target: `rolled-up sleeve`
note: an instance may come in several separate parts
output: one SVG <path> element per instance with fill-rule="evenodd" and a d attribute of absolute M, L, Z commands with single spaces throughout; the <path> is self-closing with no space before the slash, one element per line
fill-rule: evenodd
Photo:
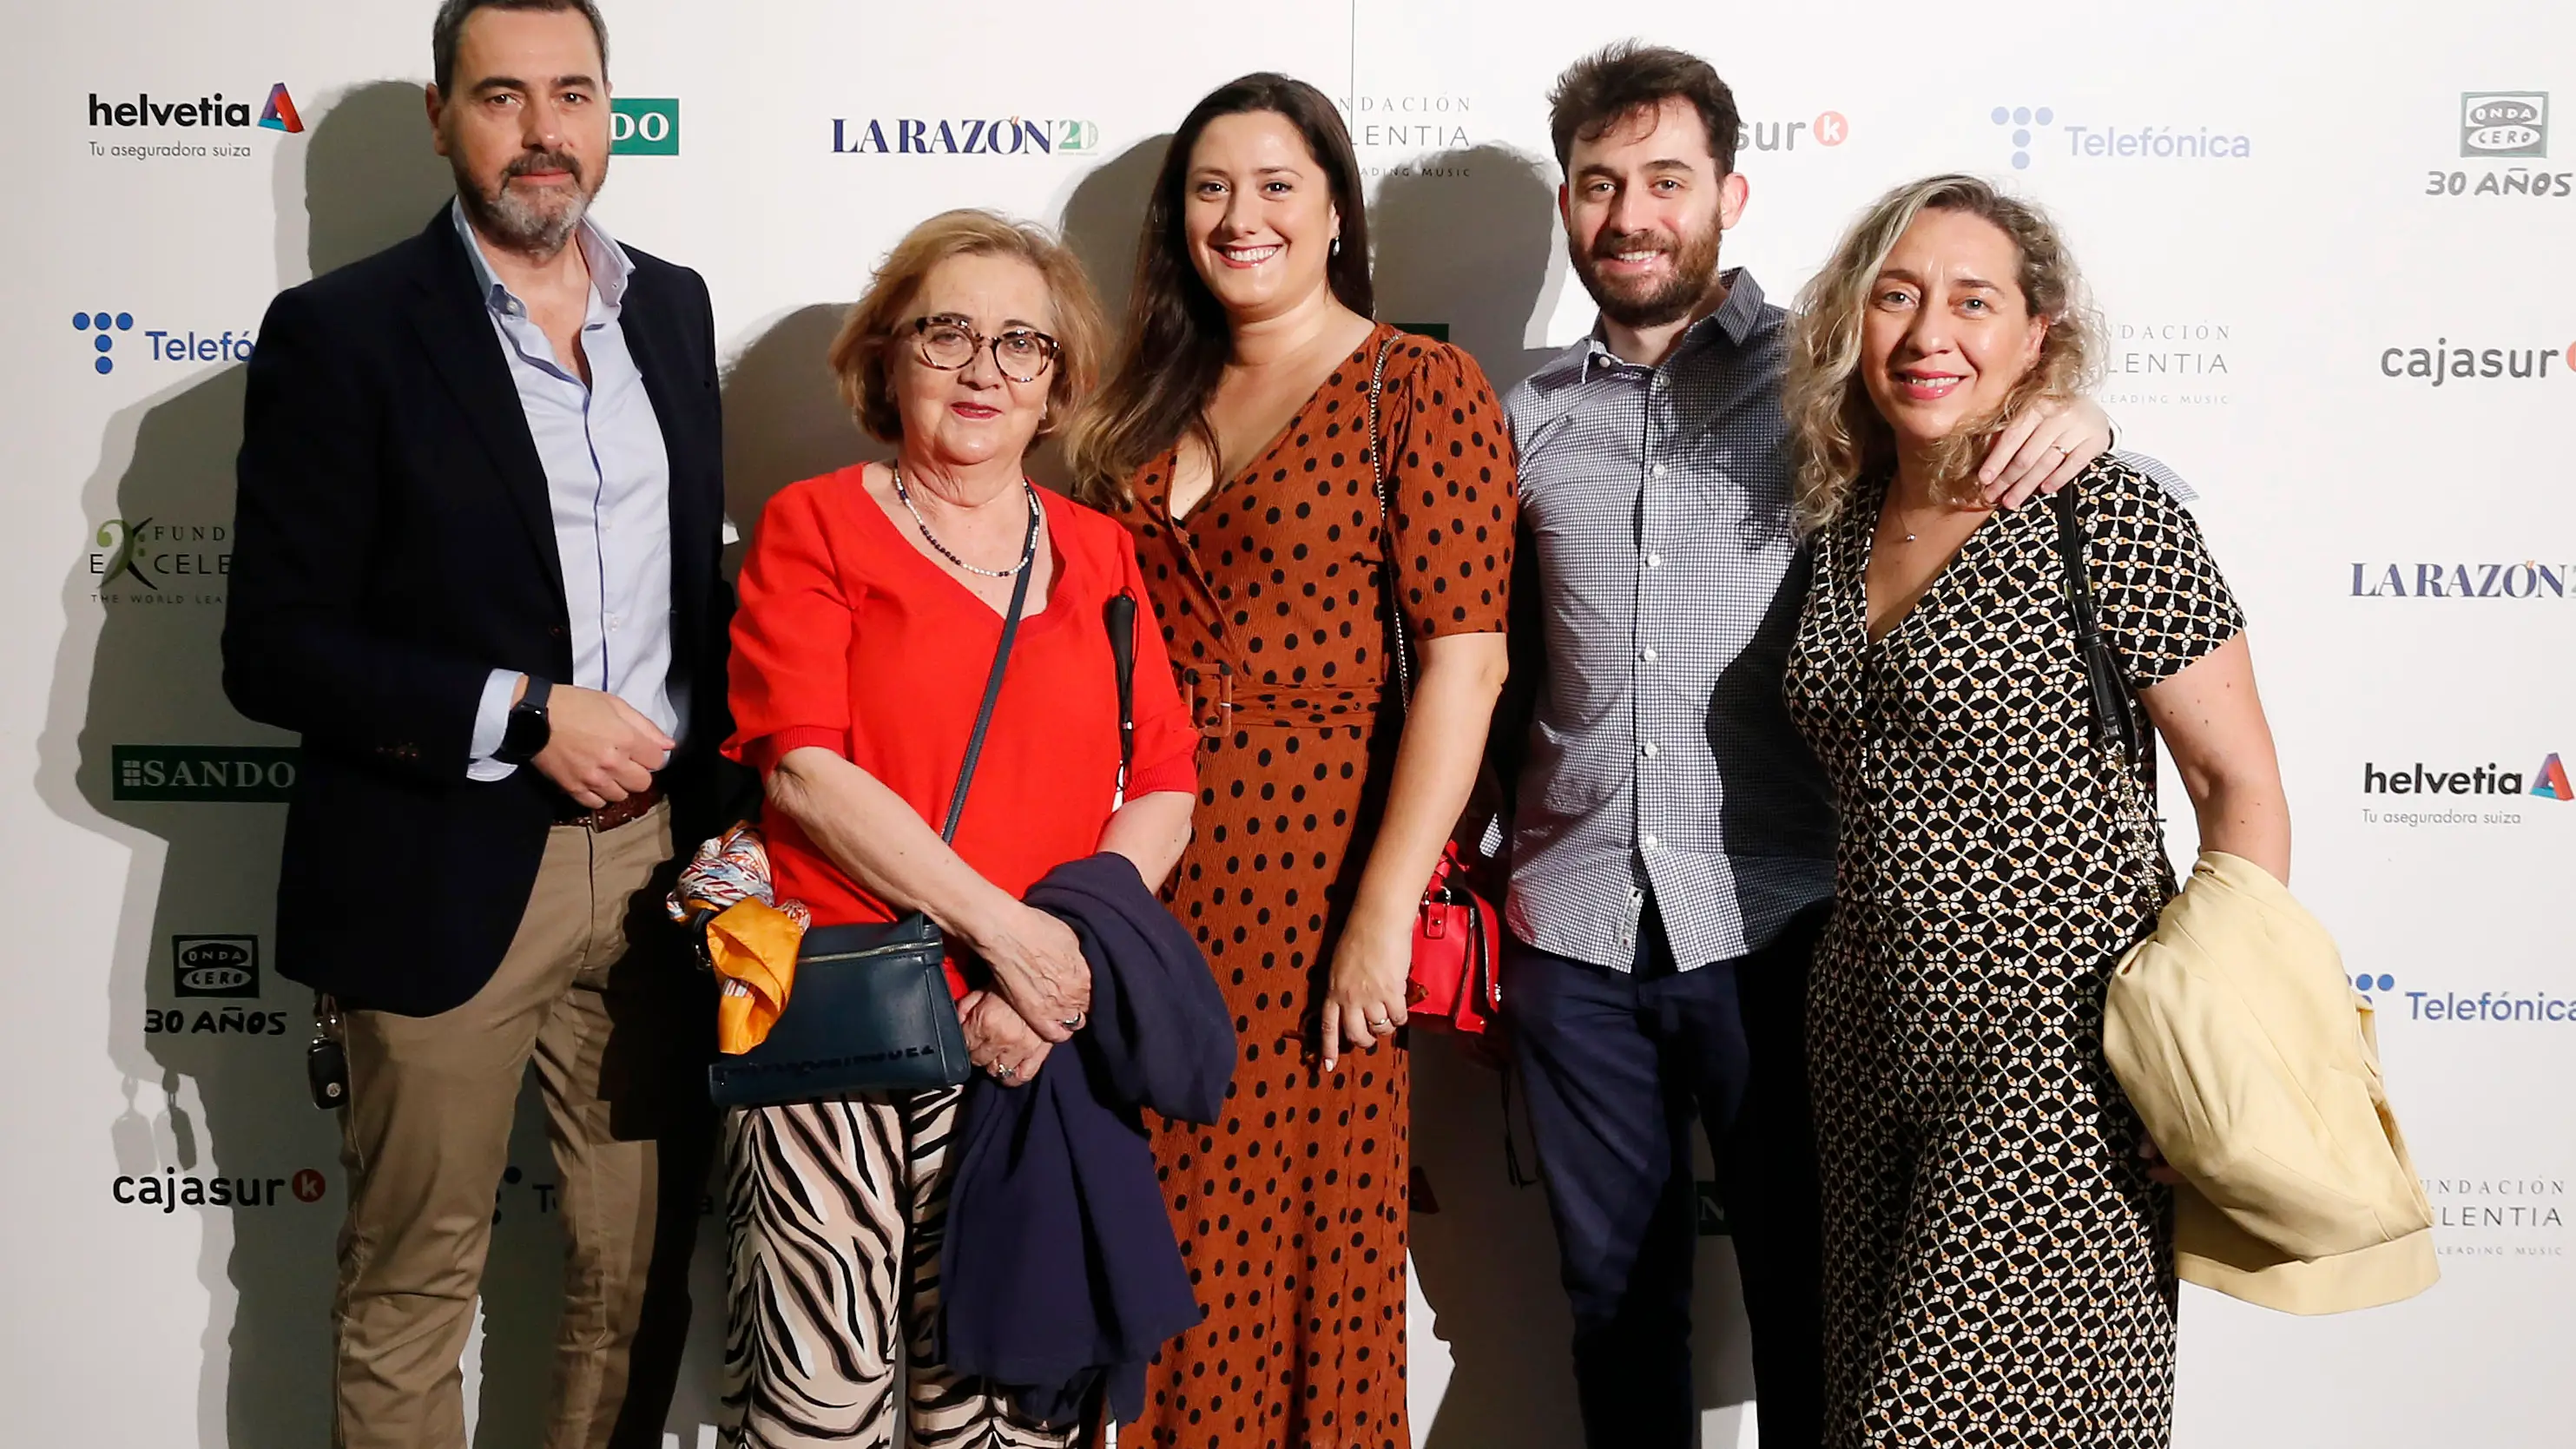
<path fill-rule="evenodd" d="M 818 512 L 824 501 L 817 489 L 800 484 L 776 495 L 766 507 L 738 581 L 739 602 L 731 626 L 730 702 L 736 730 L 723 749 L 727 757 L 767 773 L 784 754 L 799 747 L 819 746 L 847 758 L 853 753 L 849 664 L 856 605 L 831 552 L 830 536 Z"/>

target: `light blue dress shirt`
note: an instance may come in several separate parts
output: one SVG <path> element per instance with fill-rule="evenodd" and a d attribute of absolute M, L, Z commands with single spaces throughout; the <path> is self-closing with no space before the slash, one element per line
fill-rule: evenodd
<path fill-rule="evenodd" d="M 591 381 L 565 365 L 525 304 L 497 278 L 459 202 L 450 208 L 521 402 L 546 477 L 568 604 L 574 677 L 556 682 L 615 694 L 678 740 L 685 702 L 671 680 L 672 559 L 669 518 L 669 463 L 663 432 L 619 322 L 632 267 L 624 252 L 596 221 L 585 219 L 576 233 L 593 283 L 581 339 Z M 506 779 L 516 767 L 491 758 L 503 741 L 518 671 L 497 669 L 488 678 L 477 711 L 468 775 L 479 782 Z"/>

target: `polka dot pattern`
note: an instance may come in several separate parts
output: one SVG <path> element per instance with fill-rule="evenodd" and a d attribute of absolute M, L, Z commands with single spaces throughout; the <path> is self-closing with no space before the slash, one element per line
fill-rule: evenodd
<path fill-rule="evenodd" d="M 1178 1449 L 1396 1449 L 1412 1443 L 1404 1411 L 1409 1068 L 1400 1047 L 1351 1053 L 1328 1075 L 1312 1057 L 1321 987 L 1380 813 L 1396 730 L 1393 711 L 1381 716 L 1387 641 L 1378 562 L 1387 555 L 1367 452 L 1367 385 L 1380 340 L 1399 333 L 1382 326 L 1327 379 L 1265 453 L 1176 524 L 1169 516 L 1170 456 L 1144 469 L 1121 516 L 1134 532 L 1149 594 L 1203 739 L 1195 834 L 1164 896 L 1204 949 L 1234 1015 L 1242 1056 L 1219 1124 L 1156 1124 L 1157 1168 L 1206 1321 L 1165 1347 L 1149 1375 L 1146 1416 L 1123 1440 Z M 1406 336 L 1392 351 L 1383 408 L 1401 595 L 1417 637 L 1502 630 L 1518 497 L 1508 435 L 1491 388 L 1470 358 L 1444 345 Z"/>

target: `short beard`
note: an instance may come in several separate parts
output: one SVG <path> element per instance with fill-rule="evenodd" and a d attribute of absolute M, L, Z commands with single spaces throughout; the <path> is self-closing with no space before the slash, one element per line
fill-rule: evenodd
<path fill-rule="evenodd" d="M 1713 220 L 1706 230 L 1675 245 L 1660 233 L 1601 233 L 1589 254 L 1569 248 L 1575 271 L 1605 319 L 1626 328 L 1639 329 L 1660 327 L 1684 320 L 1704 301 L 1716 283 L 1722 230 Z M 1621 294 L 1596 271 L 1599 259 L 1629 248 L 1642 240 L 1674 256 L 1674 272 L 1670 281 L 1645 296 Z"/>
<path fill-rule="evenodd" d="M 509 163 L 488 193 L 465 172 L 461 158 L 454 163 L 458 193 L 471 222 L 481 232 L 508 249 L 541 258 L 557 255 L 575 234 L 604 181 L 604 174 L 590 175 L 570 156 L 560 152 L 525 152 Z M 509 188 L 511 179 L 535 169 L 562 169 L 575 176 L 575 185 L 567 196 L 550 202 L 532 199 Z"/>

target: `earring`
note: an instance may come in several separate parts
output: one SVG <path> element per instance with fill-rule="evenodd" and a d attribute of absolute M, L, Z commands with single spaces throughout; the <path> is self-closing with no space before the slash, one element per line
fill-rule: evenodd
<path fill-rule="evenodd" d="M 1331 240 L 1328 251 L 1328 256 L 1337 258 L 1341 248 L 1341 238 L 1337 232 Z"/>

